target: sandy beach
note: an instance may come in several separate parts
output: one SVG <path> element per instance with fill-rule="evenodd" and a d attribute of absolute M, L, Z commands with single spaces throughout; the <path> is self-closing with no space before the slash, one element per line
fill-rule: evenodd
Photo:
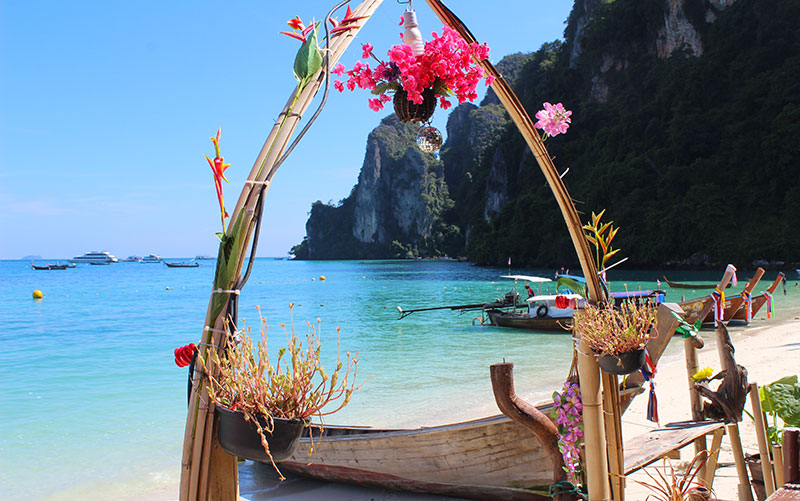
<path fill-rule="evenodd" d="M 794 312 L 787 317 L 780 320 L 766 320 L 762 312 L 750 326 L 730 327 L 729 332 L 736 350 L 735 355 L 737 362 L 747 368 L 750 382 L 766 384 L 787 375 L 797 374 L 800 366 L 800 312 Z M 249 462 L 240 465 L 241 499 L 254 500 L 274 499 L 297 500 L 329 499 L 366 500 L 419 500 L 452 499 L 440 496 L 414 494 L 395 491 L 354 487 L 291 477 L 284 482 L 278 482 L 268 466 Z M 660 421 L 660 425 L 690 419 L 689 389 L 683 352 L 672 348 L 660 362 L 655 379 Z M 718 498 L 724 500 L 735 500 L 738 496 L 738 480 L 729 441 L 726 436 L 722 442 L 719 463 L 713 488 Z M 647 392 L 635 399 L 622 418 L 624 440 L 640 435 L 658 426 L 646 419 Z M 720 368 L 713 330 L 704 330 L 701 334 L 707 344 L 698 353 L 699 367 Z M 626 499 L 634 501 L 645 500 L 650 491 L 636 482 L 649 480 L 642 470 L 628 477 Z M 754 454 L 758 452 L 755 430 L 752 421 L 746 415 L 739 425 L 744 452 Z M 681 451 L 681 460 L 673 460 L 672 464 L 677 467 L 691 459 L 694 453 L 690 444 Z M 662 465 L 661 460 L 647 469 Z M 675 338 L 673 344 L 681 344 L 679 338 Z M 750 409 L 749 399 L 745 408 Z"/>

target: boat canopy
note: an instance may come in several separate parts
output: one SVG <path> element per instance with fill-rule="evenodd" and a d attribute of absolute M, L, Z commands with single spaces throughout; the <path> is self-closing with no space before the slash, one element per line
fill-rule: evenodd
<path fill-rule="evenodd" d="M 534 276 L 522 275 L 505 275 L 501 277 L 516 280 L 521 280 L 538 283 L 551 282 L 552 280 L 548 278 Z"/>

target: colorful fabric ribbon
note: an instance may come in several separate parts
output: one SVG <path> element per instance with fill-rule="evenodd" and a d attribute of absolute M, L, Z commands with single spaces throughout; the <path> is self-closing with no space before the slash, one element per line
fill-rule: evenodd
<path fill-rule="evenodd" d="M 659 422 L 657 397 L 655 391 L 654 377 L 656 373 L 656 367 L 649 355 L 649 353 L 646 353 L 645 358 L 645 365 L 640 370 L 644 379 L 650 383 L 647 412 L 647 419 L 652 422 Z"/>
<path fill-rule="evenodd" d="M 767 319 L 771 319 L 774 315 L 774 304 L 771 293 L 765 291 L 764 294 L 767 299 Z"/>
<path fill-rule="evenodd" d="M 744 299 L 745 315 L 746 322 L 749 323 L 752 319 L 752 294 L 746 290 L 742 291 L 742 295 Z"/>
<path fill-rule="evenodd" d="M 733 275 L 732 276 L 731 282 L 734 287 L 738 285 L 738 280 L 736 275 L 736 271 L 737 271 L 736 267 L 732 265 L 729 265 L 729 266 L 732 270 Z"/>
<path fill-rule="evenodd" d="M 724 291 L 718 287 L 716 287 L 714 292 L 711 295 L 715 303 L 715 310 L 714 319 L 715 327 L 718 326 L 719 322 L 723 322 L 725 300 L 725 296 Z"/>

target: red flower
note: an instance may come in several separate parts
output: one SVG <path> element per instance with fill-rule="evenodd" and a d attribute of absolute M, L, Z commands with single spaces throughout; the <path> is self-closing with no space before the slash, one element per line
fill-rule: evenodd
<path fill-rule="evenodd" d="M 222 216 L 223 234 L 225 230 L 225 218 L 229 217 L 224 207 L 222 186 L 221 182 L 222 180 L 229 181 L 225 178 L 224 171 L 232 164 L 225 164 L 224 159 L 220 154 L 220 150 L 219 143 L 221 135 L 221 128 L 218 128 L 218 132 L 216 136 L 211 138 L 211 139 L 215 146 L 216 156 L 212 161 L 206 154 L 205 156 L 210 166 L 211 166 L 214 177 L 215 186 L 220 206 Z"/>
<path fill-rule="evenodd" d="M 333 28 L 330 32 L 332 36 L 336 36 L 353 28 L 357 27 L 354 23 L 362 19 L 366 19 L 368 16 L 353 17 L 350 6 L 348 5 L 345 15 L 341 22 L 339 22 L 334 18 L 329 18 L 328 21 L 332 24 Z"/>
<path fill-rule="evenodd" d="M 298 30 L 302 31 L 305 27 L 301 20 L 299 16 L 297 16 L 297 17 L 293 19 L 288 21 L 287 24 L 294 30 Z"/>

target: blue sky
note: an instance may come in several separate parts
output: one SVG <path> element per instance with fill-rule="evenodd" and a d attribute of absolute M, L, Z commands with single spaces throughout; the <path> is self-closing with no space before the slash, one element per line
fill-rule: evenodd
<path fill-rule="evenodd" d="M 206 2 L 0 1 L 0 204 L 0 259 L 17 259 L 29 254 L 64 259 L 91 250 L 107 250 L 120 257 L 153 253 L 173 258 L 216 253 L 220 226 L 212 173 L 202 154 L 214 155 L 209 137 L 222 127 L 222 154 L 232 166 L 226 172 L 230 183 L 224 185 L 226 206 L 234 207 L 246 176 L 272 125 L 295 87 L 292 65 L 299 42 L 277 33 L 297 14 L 305 21 L 323 18 L 334 2 L 311 0 L 299 2 Z M 332 92 L 323 114 L 277 174 L 267 197 L 258 255 L 284 257 L 291 246 L 302 241 L 311 204 L 317 200 L 337 202 L 348 195 L 358 178 L 368 134 L 386 114 L 369 111 L 366 91 Z M 447 3 L 481 42 L 488 42 L 494 63 L 507 53 L 536 51 L 543 43 L 561 38 L 572 1 L 508 0 L 501 2 L 454 0 Z M 399 41 L 399 19 L 405 6 L 386 0 L 366 25 L 341 61 L 349 68 L 360 56 L 360 43 L 371 43 L 379 55 Z M 425 39 L 443 26 L 422 0 L 414 3 Z M 433 124 L 444 132 L 447 112 L 438 109 Z"/>

